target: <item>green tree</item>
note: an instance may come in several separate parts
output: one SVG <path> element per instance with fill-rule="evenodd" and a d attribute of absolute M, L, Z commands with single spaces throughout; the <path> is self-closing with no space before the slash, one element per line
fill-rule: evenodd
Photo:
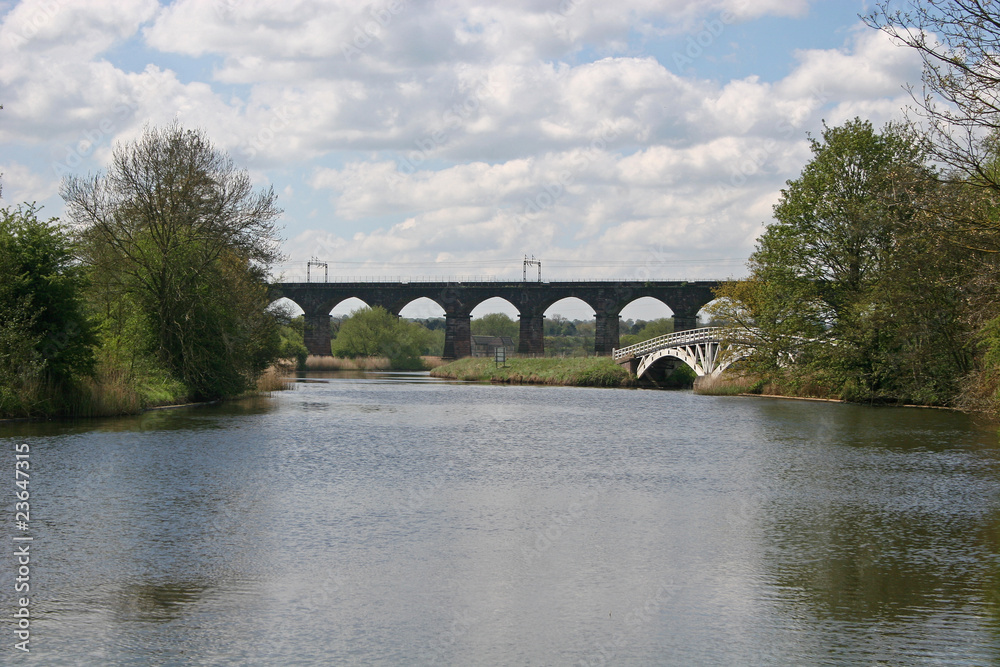
<path fill-rule="evenodd" d="M 513 320 L 507 315 L 503 313 L 489 313 L 479 318 L 473 319 L 470 324 L 473 335 L 504 336 L 510 337 L 515 340 L 515 345 L 519 332 L 519 323 Z"/>
<path fill-rule="evenodd" d="M 294 359 L 298 368 L 304 370 L 308 355 L 308 351 L 304 343 L 304 317 L 300 316 L 292 318 L 286 308 L 278 309 L 275 313 L 279 321 L 279 328 L 280 342 L 278 355 L 282 359 Z"/>
<path fill-rule="evenodd" d="M 402 320 L 382 307 L 360 308 L 343 320 L 332 345 L 333 355 L 352 358 L 363 357 L 387 357 L 395 369 L 420 369 L 424 367 L 420 357 L 432 343 L 431 332 L 419 324 Z"/>
<path fill-rule="evenodd" d="M 749 365 L 759 372 L 774 373 L 793 360 L 799 378 L 814 381 L 843 396 L 858 400 L 904 398 L 938 402 L 954 396 L 957 378 L 966 370 L 961 338 L 959 291 L 951 287 L 958 279 L 960 258 L 929 231 L 937 222 L 922 203 L 940 196 L 934 173 L 926 167 L 923 143 L 905 127 L 892 125 L 877 133 L 868 122 L 856 119 L 838 128 L 824 128 L 823 141 L 811 140 L 814 156 L 798 178 L 789 182 L 774 210 L 775 221 L 768 226 L 749 262 L 750 278 L 722 286 L 714 313 L 733 324 L 733 338 L 752 339 L 758 349 Z"/>
<path fill-rule="evenodd" d="M 576 336 L 578 332 L 577 322 L 571 321 L 561 315 L 555 314 L 545 319 L 543 323 L 544 336 L 561 337 L 569 337 Z"/>
<path fill-rule="evenodd" d="M 670 318 L 660 318 L 652 321 L 642 322 L 642 325 L 635 334 L 630 333 L 620 336 L 620 345 L 623 347 L 645 341 L 660 336 L 672 333 L 674 332 L 674 321 L 671 316 Z"/>
<path fill-rule="evenodd" d="M 37 207 L 27 206 L 0 209 L 0 412 L 7 414 L 30 414 L 39 409 L 44 412 L 60 409 L 58 405 L 32 406 L 33 402 L 56 400 L 68 391 L 77 380 L 92 373 L 94 364 L 92 328 L 84 312 L 82 275 L 72 260 L 70 239 L 56 219 L 39 220 Z M 45 386 L 55 391 L 56 395 L 46 394 Z"/>
<path fill-rule="evenodd" d="M 107 173 L 85 178 L 71 177 L 63 184 L 63 195 L 73 221 L 78 225 L 80 254 L 94 283 L 97 310 L 110 318 L 122 313 L 124 322 L 104 322 L 117 338 L 138 334 L 137 346 L 147 351 L 189 387 L 195 397 L 205 399 L 236 395 L 252 388 L 260 374 L 277 356 L 280 339 L 277 320 L 267 309 L 266 275 L 279 256 L 275 222 L 280 214 L 272 189 L 254 192 L 248 172 L 236 168 L 229 156 L 215 148 L 202 132 L 183 129 L 175 123 L 165 128 L 147 128 L 137 141 L 115 147 Z"/>

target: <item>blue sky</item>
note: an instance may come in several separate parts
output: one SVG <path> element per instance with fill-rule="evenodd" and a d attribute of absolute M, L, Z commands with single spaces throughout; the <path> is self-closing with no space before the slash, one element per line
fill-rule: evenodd
<path fill-rule="evenodd" d="M 520 276 L 524 254 L 542 258 L 544 279 L 739 277 L 785 180 L 795 177 L 809 158 L 806 134 L 860 115 L 879 125 L 900 116 L 909 99 L 903 86 L 919 82 L 920 64 L 915 54 L 860 24 L 868 3 L 839 0 L 522 0 L 499 4 L 480 0 L 347 2 L 236 0 L 41 0 L 0 4 L 0 163 L 3 205 L 38 200 L 50 215 L 61 216 L 60 177 L 103 169 L 114 142 L 134 140 L 146 123 L 165 124 L 176 118 L 185 126 L 202 128 L 263 186 L 273 185 L 284 211 L 285 276 L 303 275 L 308 258 L 329 261 L 332 276 Z M 664 308 L 638 303 L 625 316 L 662 316 Z M 557 304 L 554 312 L 573 317 L 590 315 L 581 305 Z M 415 305 L 406 315 L 432 316 L 434 309 Z"/>

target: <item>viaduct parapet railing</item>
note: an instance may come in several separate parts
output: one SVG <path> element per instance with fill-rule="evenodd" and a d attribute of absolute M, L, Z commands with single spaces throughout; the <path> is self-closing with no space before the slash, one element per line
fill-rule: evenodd
<path fill-rule="evenodd" d="M 441 306 L 446 314 L 444 358 L 458 358 L 472 355 L 471 312 L 477 305 L 491 298 L 503 298 L 519 312 L 519 335 L 518 354 L 544 355 L 543 313 L 552 305 L 565 298 L 579 299 L 594 309 L 596 322 L 594 354 L 609 356 L 618 345 L 620 313 L 628 304 L 640 298 L 653 297 L 673 310 L 675 331 L 689 330 L 697 327 L 697 312 L 712 300 L 719 281 L 572 281 L 550 282 L 481 281 L 453 282 L 371 280 L 354 282 L 281 282 L 270 285 L 271 299 L 288 298 L 305 311 L 305 342 L 310 354 L 330 355 L 330 313 L 336 305 L 347 299 L 356 298 L 373 307 L 380 306 L 397 315 L 410 303 L 418 299 L 427 298 Z"/>

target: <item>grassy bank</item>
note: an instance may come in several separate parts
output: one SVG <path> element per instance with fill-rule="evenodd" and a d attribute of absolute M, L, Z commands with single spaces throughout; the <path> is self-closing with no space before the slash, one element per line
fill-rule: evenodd
<path fill-rule="evenodd" d="M 431 376 L 443 378 L 498 383 L 609 387 L 634 387 L 637 383 L 636 378 L 609 357 L 559 358 L 508 358 L 506 367 L 497 368 L 493 359 L 469 357 L 441 366 L 431 371 Z"/>

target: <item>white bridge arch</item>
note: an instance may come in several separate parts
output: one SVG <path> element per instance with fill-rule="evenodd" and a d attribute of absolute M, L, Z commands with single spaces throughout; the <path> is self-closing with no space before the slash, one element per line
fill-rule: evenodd
<path fill-rule="evenodd" d="M 747 356 L 750 351 L 749 346 L 728 344 L 723 337 L 724 329 L 720 327 L 706 327 L 664 335 L 633 345 L 612 351 L 614 360 L 621 365 L 628 365 L 631 371 L 641 378 L 656 361 L 665 357 L 674 357 L 691 367 L 698 376 L 717 376 L 734 362 Z"/>

